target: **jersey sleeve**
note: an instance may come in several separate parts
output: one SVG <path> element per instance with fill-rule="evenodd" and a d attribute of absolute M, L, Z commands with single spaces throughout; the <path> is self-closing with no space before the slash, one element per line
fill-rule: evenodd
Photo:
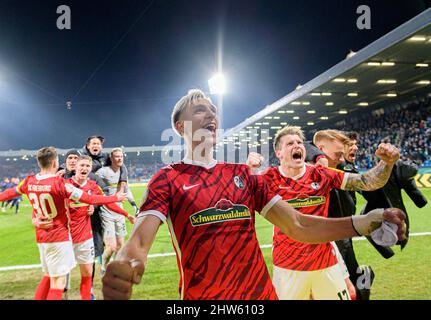
<path fill-rule="evenodd" d="M 344 188 L 346 184 L 349 173 L 344 173 L 346 172 L 337 169 L 321 167 L 321 169 L 325 176 L 329 181 L 331 188 L 340 189 L 344 190 Z"/>
<path fill-rule="evenodd" d="M 271 208 L 275 203 L 282 199 L 282 198 L 271 190 L 270 189 L 266 180 L 265 179 L 264 175 L 249 175 L 252 180 L 253 194 L 253 201 L 254 209 L 260 213 L 264 217 Z"/>
<path fill-rule="evenodd" d="M 169 179 L 168 180 L 167 174 L 163 169 L 156 174 L 153 177 L 149 183 L 145 192 L 140 210 L 137 216 L 139 218 L 146 215 L 154 215 L 158 217 L 164 223 L 169 212 L 171 195 Z"/>
<path fill-rule="evenodd" d="M 27 177 L 19 183 L 16 187 L 16 192 L 21 195 L 24 194 L 26 194 L 28 190 L 28 177 Z"/>

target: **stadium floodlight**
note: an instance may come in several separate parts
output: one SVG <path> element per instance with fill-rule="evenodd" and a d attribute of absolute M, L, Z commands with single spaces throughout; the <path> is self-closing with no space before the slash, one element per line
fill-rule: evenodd
<path fill-rule="evenodd" d="M 397 94 L 395 93 L 387 93 L 387 95 L 385 96 L 390 97 L 397 97 Z"/>
<path fill-rule="evenodd" d="M 310 102 L 306 101 L 304 101 L 303 100 L 302 105 L 310 105 Z"/>
<path fill-rule="evenodd" d="M 308 122 L 307 121 L 307 125 L 312 126 L 314 125 L 314 122 L 310 122 L 312 121 Z"/>
<path fill-rule="evenodd" d="M 346 81 L 349 83 L 356 83 L 359 81 L 355 78 L 351 78 Z"/>
<path fill-rule="evenodd" d="M 317 112 L 314 110 L 308 110 L 307 113 L 311 114 L 315 114 Z"/>
<path fill-rule="evenodd" d="M 368 62 L 367 64 L 370 66 L 379 66 L 382 64 L 379 62 Z"/>
<path fill-rule="evenodd" d="M 319 118 L 322 120 L 326 120 L 330 119 L 326 116 L 323 116 Z"/>
<path fill-rule="evenodd" d="M 357 105 L 362 106 L 368 106 L 369 105 L 368 102 L 361 102 Z"/>
<path fill-rule="evenodd" d="M 298 120 L 301 118 L 299 116 L 295 116 L 294 115 L 293 120 Z"/>
<path fill-rule="evenodd" d="M 326 102 L 325 105 L 328 106 L 332 106 L 335 104 L 332 102 Z"/>
<path fill-rule="evenodd" d="M 347 80 L 344 78 L 336 78 L 332 81 L 335 82 L 344 82 Z"/>
<path fill-rule="evenodd" d="M 339 114 L 347 114 L 348 113 L 347 110 L 339 110 Z"/>
<path fill-rule="evenodd" d="M 302 103 L 298 101 L 295 101 L 290 104 L 292 105 L 299 105 Z"/>
<path fill-rule="evenodd" d="M 358 95 L 359 94 L 355 92 L 351 92 L 347 94 L 349 97 L 357 97 Z"/>
<path fill-rule="evenodd" d="M 430 80 L 421 80 L 417 82 L 418 84 L 425 85 L 429 85 L 431 83 Z"/>
<path fill-rule="evenodd" d="M 381 65 L 384 66 L 393 66 L 396 64 L 393 62 L 382 62 Z"/>
<path fill-rule="evenodd" d="M 333 94 L 330 92 L 322 92 L 322 96 L 330 96 Z"/>
<path fill-rule="evenodd" d="M 426 37 L 424 36 L 414 36 L 409 39 L 410 41 L 419 42 L 426 41 Z"/>
<path fill-rule="evenodd" d="M 381 79 L 376 82 L 379 84 L 393 84 L 397 83 L 397 81 L 393 79 Z"/>
<path fill-rule="evenodd" d="M 210 89 L 210 93 L 213 94 L 217 94 L 222 95 L 226 93 L 226 81 L 225 77 L 222 73 L 218 73 L 216 74 L 208 80 L 208 84 Z"/>
<path fill-rule="evenodd" d="M 418 63 L 417 62 L 416 67 L 429 67 L 429 64 L 427 63 Z"/>

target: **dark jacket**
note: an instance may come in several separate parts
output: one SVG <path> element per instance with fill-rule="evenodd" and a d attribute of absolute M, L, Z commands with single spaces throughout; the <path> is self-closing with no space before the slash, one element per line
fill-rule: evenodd
<path fill-rule="evenodd" d="M 101 168 L 105 166 L 109 166 L 111 165 L 110 156 L 107 152 L 102 152 L 97 155 L 92 155 L 85 145 L 81 151 L 82 154 L 90 156 L 92 159 L 92 172 L 94 173 Z M 128 174 L 126 166 L 124 164 L 121 168 L 119 182 L 127 182 Z"/>
<path fill-rule="evenodd" d="M 406 226 L 407 228 L 406 233 L 407 239 L 399 243 L 402 249 L 405 247 L 408 241 L 409 229 L 409 220 L 407 211 L 403 201 L 401 189 L 404 189 L 408 195 L 418 208 L 422 208 L 427 204 L 427 200 L 419 189 L 418 189 L 414 178 L 418 171 L 418 167 L 414 162 L 399 160 L 395 164 L 390 177 L 387 183 L 383 188 L 370 192 L 362 192 L 363 196 L 368 201 L 362 210 L 362 213 L 366 213 L 376 208 L 382 208 L 395 207 L 403 210 L 406 214 Z"/>

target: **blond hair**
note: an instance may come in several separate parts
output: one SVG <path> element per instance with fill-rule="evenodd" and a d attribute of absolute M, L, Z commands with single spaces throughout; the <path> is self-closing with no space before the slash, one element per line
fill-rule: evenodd
<path fill-rule="evenodd" d="M 50 168 L 54 160 L 55 161 L 58 157 L 58 155 L 55 147 L 46 147 L 39 149 L 37 152 L 37 160 L 38 164 L 41 169 L 46 169 Z"/>
<path fill-rule="evenodd" d="M 335 140 L 340 142 L 344 145 L 349 145 L 347 144 L 351 141 L 350 140 L 343 132 L 336 130 L 329 129 L 325 130 L 321 130 L 316 132 L 313 138 L 313 143 L 317 146 L 318 143 L 324 140 L 334 141 Z"/>
<path fill-rule="evenodd" d="M 171 116 L 171 124 L 173 129 L 179 134 L 181 134 L 177 131 L 176 126 L 176 122 L 179 121 L 180 116 L 185 109 L 195 101 L 198 99 L 205 99 L 209 101 L 212 105 L 211 99 L 207 96 L 206 96 L 204 92 L 198 89 L 192 89 L 188 91 L 187 95 L 183 96 L 175 105 Z"/>
<path fill-rule="evenodd" d="M 110 156 L 112 157 L 115 152 L 120 152 L 124 154 L 123 149 L 119 147 L 115 147 L 117 148 L 113 148 L 111 151 Z"/>
<path fill-rule="evenodd" d="M 77 160 L 77 162 L 84 160 L 86 160 L 90 161 L 91 164 L 92 162 L 92 158 L 90 156 L 86 155 L 80 155 Z"/>
<path fill-rule="evenodd" d="M 280 149 L 280 147 L 279 143 L 281 138 L 286 135 L 296 135 L 300 137 L 304 142 L 305 138 L 305 137 L 301 127 L 297 126 L 292 126 L 288 125 L 283 128 L 279 130 L 276 134 L 273 144 L 274 150 L 276 150 Z"/>

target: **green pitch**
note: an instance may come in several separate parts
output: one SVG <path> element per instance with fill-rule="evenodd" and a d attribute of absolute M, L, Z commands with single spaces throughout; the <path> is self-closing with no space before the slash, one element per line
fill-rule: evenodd
<path fill-rule="evenodd" d="M 372 266 L 376 274 L 371 299 L 431 299 L 431 235 L 410 237 L 407 247 L 401 252 L 398 246 L 394 248 L 395 256 L 387 260 L 381 257 L 367 241 L 354 241 L 355 250 L 359 263 Z M 26 198 L 22 203 L 20 213 L 16 216 L 12 209 L 4 213 L 0 211 L 0 267 L 39 264 L 39 257 L 35 239 L 34 229 L 31 223 L 31 209 Z M 170 256 L 150 258 L 141 284 L 134 288 L 133 299 L 179 299 L 178 288 L 179 277 L 175 256 Z M 36 287 L 42 276 L 41 270 L 37 268 L 26 270 L 0 271 L 0 299 L 32 299 Z M 404 195 L 411 222 L 410 233 L 431 232 L 431 204 L 420 210 Z M 156 240 L 150 254 L 161 253 L 172 253 L 173 249 L 167 227 L 163 224 L 159 230 Z M 265 220 L 257 215 L 256 226 L 259 242 L 263 244 L 270 244 L 272 240 L 272 226 Z M 69 299 L 79 299 L 79 272 L 76 268 L 72 274 L 72 288 L 69 294 Z M 268 266 L 272 273 L 271 248 L 263 248 L 263 252 Z M 100 278 L 97 274 L 95 281 L 95 292 L 98 299 L 102 299 Z M 132 187 L 135 198 L 139 202 L 143 195 L 144 187 Z M 423 189 L 425 196 L 431 202 L 431 189 Z M 363 200 L 359 199 L 359 208 L 363 207 Z M 126 210 L 132 212 L 131 207 L 126 203 Z M 129 234 L 132 226 L 128 224 Z"/>

